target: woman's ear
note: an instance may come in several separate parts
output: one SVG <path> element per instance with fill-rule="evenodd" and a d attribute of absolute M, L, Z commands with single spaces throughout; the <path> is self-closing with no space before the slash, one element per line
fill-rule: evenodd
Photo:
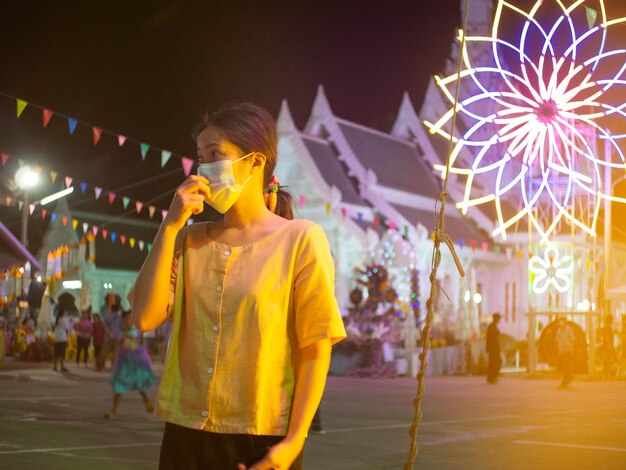
<path fill-rule="evenodd" d="M 266 156 L 260 152 L 255 152 L 253 156 L 252 157 L 252 163 L 253 171 L 257 171 L 261 170 L 262 171 L 264 169 L 266 161 Z"/>

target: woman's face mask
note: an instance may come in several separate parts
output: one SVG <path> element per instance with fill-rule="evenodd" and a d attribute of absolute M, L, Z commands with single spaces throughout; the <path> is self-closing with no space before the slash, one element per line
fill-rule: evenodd
<path fill-rule="evenodd" d="M 232 165 L 256 153 L 252 152 L 243 156 L 236 160 L 222 160 L 211 163 L 201 164 L 198 167 L 197 174 L 208 179 L 211 192 L 210 198 L 205 197 L 205 202 L 219 212 L 223 214 L 232 207 L 239 197 L 245 185 L 253 175 L 251 175 L 241 184 L 235 183 Z"/>

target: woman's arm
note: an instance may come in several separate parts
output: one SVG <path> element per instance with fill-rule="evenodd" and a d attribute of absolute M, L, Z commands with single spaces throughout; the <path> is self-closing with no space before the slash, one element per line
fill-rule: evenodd
<path fill-rule="evenodd" d="M 303 348 L 300 352 L 300 360 L 296 380 L 293 405 L 286 437 L 279 443 L 271 448 L 263 459 L 252 466 L 250 470 L 288 469 L 302 450 L 312 420 L 321 400 L 324 390 L 331 357 L 331 339 L 323 339 Z M 244 470 L 245 466 L 240 464 L 239 469 Z"/>
<path fill-rule="evenodd" d="M 156 236 L 151 249 L 140 271 L 131 294 L 128 299 L 131 305 L 133 323 L 141 330 L 153 330 L 166 320 L 169 300 L 171 267 L 173 259 L 177 235 L 191 215 L 201 213 L 204 208 L 204 195 L 210 195 L 207 178 L 191 174 L 177 190 L 167 214 Z"/>

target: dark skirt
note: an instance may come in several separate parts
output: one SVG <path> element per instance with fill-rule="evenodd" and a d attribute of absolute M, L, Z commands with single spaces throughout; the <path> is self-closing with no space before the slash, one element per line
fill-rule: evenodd
<path fill-rule="evenodd" d="M 248 468 L 263 458 L 267 454 L 268 449 L 282 440 L 282 436 L 249 435 L 245 434 L 222 434 L 192 429 L 166 422 L 160 454 L 159 470 L 236 470 L 239 463 L 243 463 Z M 302 451 L 291 466 L 290 470 L 302 470 L 303 451 Z"/>

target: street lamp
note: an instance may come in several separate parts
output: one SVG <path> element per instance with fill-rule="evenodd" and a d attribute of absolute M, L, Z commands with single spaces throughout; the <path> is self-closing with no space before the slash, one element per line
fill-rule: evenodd
<path fill-rule="evenodd" d="M 18 169 L 15 175 L 15 181 L 19 189 L 21 189 L 23 193 L 23 200 L 21 224 L 21 242 L 24 247 L 27 247 L 28 243 L 27 238 L 27 227 L 29 212 L 29 189 L 37 185 L 39 181 L 39 174 L 28 166 L 23 166 Z"/>

